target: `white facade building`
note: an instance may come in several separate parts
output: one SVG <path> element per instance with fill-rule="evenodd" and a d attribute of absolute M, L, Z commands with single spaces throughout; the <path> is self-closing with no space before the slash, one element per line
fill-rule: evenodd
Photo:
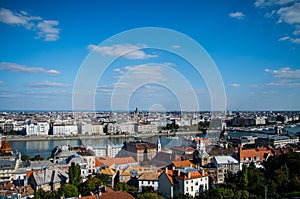
<path fill-rule="evenodd" d="M 53 125 L 53 135 L 77 135 L 78 132 L 77 125 L 65 125 L 61 124 L 63 125 Z"/>
<path fill-rule="evenodd" d="M 31 123 L 27 125 L 26 126 L 26 135 L 48 135 L 49 129 L 49 123 L 47 122 L 38 122 L 36 123 Z"/>

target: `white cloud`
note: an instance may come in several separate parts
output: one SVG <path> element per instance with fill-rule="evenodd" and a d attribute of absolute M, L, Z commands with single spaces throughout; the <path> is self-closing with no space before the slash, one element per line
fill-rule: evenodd
<path fill-rule="evenodd" d="M 176 66 L 176 64 L 171 62 L 164 62 L 163 65 L 170 66 Z"/>
<path fill-rule="evenodd" d="M 285 41 L 290 39 L 290 37 L 288 36 L 284 36 L 286 37 L 279 38 L 278 41 Z"/>
<path fill-rule="evenodd" d="M 43 20 L 43 18 L 38 16 L 30 16 L 27 12 L 23 11 L 19 12 L 21 13 L 11 11 L 11 10 L 3 8 L 1 8 L 0 11 L 0 22 L 10 25 L 13 25 L 22 26 L 29 30 L 35 31 L 37 33 L 37 37 L 35 38 L 40 38 L 45 40 L 46 41 L 55 41 L 59 38 L 59 34 L 60 30 L 55 26 L 58 26 L 59 22 L 54 20 Z"/>
<path fill-rule="evenodd" d="M 156 55 L 146 54 L 142 49 L 147 47 L 145 45 L 141 45 L 121 44 L 114 44 L 116 45 L 108 46 L 104 46 L 88 45 L 88 49 L 91 50 L 93 50 L 98 52 L 105 56 L 116 56 L 118 57 L 123 56 L 128 59 L 139 59 L 144 60 L 142 59 L 154 58 L 158 56 Z"/>
<path fill-rule="evenodd" d="M 45 41 L 57 41 L 55 40 L 59 39 L 59 32 L 60 30 L 55 26 L 58 26 L 59 22 L 55 20 L 43 20 L 43 21 L 38 23 L 37 26 L 38 30 L 39 28 L 38 37 L 41 37 L 45 39 Z"/>
<path fill-rule="evenodd" d="M 52 70 L 43 69 L 45 68 L 35 67 L 36 68 L 32 67 L 32 68 L 24 66 L 25 65 L 20 65 L 15 63 L 5 62 L 0 62 L 0 70 L 4 70 L 14 72 L 24 73 L 22 72 L 29 73 L 40 72 L 44 73 L 48 75 L 56 75 L 60 74 L 60 72 L 56 70 L 50 69 Z"/>
<path fill-rule="evenodd" d="M 272 74 L 274 76 L 275 80 L 268 84 L 267 84 L 268 86 L 281 87 L 286 87 L 290 88 L 299 87 L 300 85 L 300 69 L 292 69 L 288 67 L 284 67 L 276 70 L 265 69 L 265 72 Z"/>
<path fill-rule="evenodd" d="M 279 16 L 278 24 L 283 22 L 287 23 L 291 25 L 296 24 L 300 24 L 300 3 L 295 3 L 295 4 L 289 7 L 285 7 L 281 8 L 277 11 L 277 13 Z"/>
<path fill-rule="evenodd" d="M 4 85 L 4 82 L 0 80 L 0 86 Z"/>
<path fill-rule="evenodd" d="M 128 79 L 134 79 L 138 80 L 139 79 L 143 79 L 146 77 L 151 77 L 152 80 L 161 81 L 166 81 L 167 79 L 164 74 L 164 69 L 162 66 L 150 65 L 139 65 L 135 66 L 125 66 L 123 70 L 130 71 L 127 75 L 125 72 L 126 76 L 124 76 Z"/>
<path fill-rule="evenodd" d="M 234 87 L 240 87 L 240 84 L 234 83 L 230 84 L 227 86 Z"/>
<path fill-rule="evenodd" d="M 289 83 L 281 81 L 277 82 L 272 82 L 268 84 L 267 85 L 267 86 L 276 87 L 291 88 L 296 88 L 300 87 L 300 82 L 293 82 Z"/>
<path fill-rule="evenodd" d="M 300 69 L 298 69 L 294 70 L 288 67 L 284 67 L 282 68 L 281 68 L 277 70 L 275 70 L 265 69 L 265 72 L 273 74 L 275 78 L 288 79 L 296 79 L 300 80 Z"/>
<path fill-rule="evenodd" d="M 177 49 L 181 47 L 178 45 L 172 45 L 171 47 L 175 49 Z"/>
<path fill-rule="evenodd" d="M 297 0 L 256 0 L 255 5 L 257 7 L 267 7 L 277 5 L 285 5 L 290 3 L 297 2 Z"/>
<path fill-rule="evenodd" d="M 45 81 L 41 82 L 33 82 L 25 84 L 25 86 L 30 87 L 42 88 L 51 87 L 69 87 L 72 85 L 68 84 L 60 83 L 56 82 Z"/>
<path fill-rule="evenodd" d="M 294 38 L 296 39 L 291 39 L 291 42 L 298 44 L 300 44 L 300 38 Z"/>
<path fill-rule="evenodd" d="M 241 20 L 245 18 L 245 15 L 241 12 L 235 12 L 233 13 L 229 13 L 229 15 L 231 18 L 235 18 L 236 19 Z"/>

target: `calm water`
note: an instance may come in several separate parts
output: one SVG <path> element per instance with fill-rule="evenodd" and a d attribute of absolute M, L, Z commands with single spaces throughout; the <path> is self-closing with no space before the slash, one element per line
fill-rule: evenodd
<path fill-rule="evenodd" d="M 22 154 L 27 154 L 33 157 L 38 154 L 45 158 L 50 157 L 52 149 L 56 146 L 65 145 L 71 145 L 75 146 L 82 145 L 94 145 L 117 144 L 121 144 L 126 141 L 135 140 L 135 138 L 127 138 L 121 137 L 117 138 L 90 138 L 74 140 L 49 140 L 37 141 L 31 140 L 13 141 L 9 141 L 10 146 L 12 147 L 14 151 L 18 151 Z M 157 143 L 157 140 L 159 137 L 162 145 L 169 148 L 176 145 L 181 145 L 188 146 L 188 142 L 184 140 L 184 135 L 177 135 L 178 139 L 171 139 L 166 136 L 155 136 L 147 138 L 139 138 L 147 142 Z M 231 132 L 227 135 L 232 137 L 241 136 L 253 135 L 254 136 L 267 136 L 267 135 L 251 133 L 249 132 Z M 300 125 L 295 127 L 290 127 L 286 129 L 292 133 L 296 133 L 300 131 Z M 218 138 L 219 134 L 215 133 L 216 134 L 210 134 L 206 136 L 209 138 Z M 197 134 L 198 137 L 201 134 Z"/>

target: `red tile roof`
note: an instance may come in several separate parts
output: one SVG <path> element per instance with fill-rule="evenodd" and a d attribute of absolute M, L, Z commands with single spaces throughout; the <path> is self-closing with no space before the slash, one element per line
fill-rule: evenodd
<path fill-rule="evenodd" d="M 242 149 L 240 146 L 239 151 L 239 160 L 242 162 L 244 162 L 245 157 L 247 159 L 252 159 L 247 161 L 251 161 L 253 160 L 257 162 L 261 162 L 262 161 L 269 155 L 273 155 L 272 152 L 272 150 L 270 150 L 264 147 L 255 149 Z M 259 157 L 259 159 L 256 158 Z"/>
<path fill-rule="evenodd" d="M 117 165 L 124 165 L 128 164 L 137 163 L 135 159 L 132 157 L 113 158 L 107 157 L 99 157 L 101 158 L 96 158 L 96 166 L 97 164 L 100 166 L 110 166 L 114 164 Z M 98 163 L 97 162 L 98 159 Z"/>
<path fill-rule="evenodd" d="M 186 160 L 182 161 L 174 161 L 173 160 L 172 165 L 176 167 L 174 168 L 189 167 L 195 167 L 195 165 L 189 160 Z"/>

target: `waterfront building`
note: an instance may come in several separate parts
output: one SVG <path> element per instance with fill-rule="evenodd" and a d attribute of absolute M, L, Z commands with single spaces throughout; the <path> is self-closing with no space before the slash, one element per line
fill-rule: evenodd
<path fill-rule="evenodd" d="M 264 137 L 258 137 L 255 142 L 256 146 L 267 146 L 282 147 L 288 144 L 294 144 L 299 142 L 299 138 L 298 137 L 292 138 L 288 136 L 278 135 L 270 135 L 272 136 Z"/>
<path fill-rule="evenodd" d="M 93 124 L 92 122 L 92 135 L 99 135 L 104 134 L 104 129 L 102 128 L 104 128 L 102 124 L 95 123 Z"/>
<path fill-rule="evenodd" d="M 41 122 L 33 121 L 29 123 L 26 126 L 26 135 L 48 135 L 49 130 L 50 126 L 49 128 L 49 123 L 47 122 Z"/>
<path fill-rule="evenodd" d="M 108 145 L 108 144 L 104 146 L 93 146 L 92 149 L 96 157 L 107 156 L 113 158 L 117 156 L 117 155 L 121 150 L 123 146 L 123 144 L 117 145 Z"/>
<path fill-rule="evenodd" d="M 158 126 L 155 124 L 147 124 L 137 123 L 135 127 L 135 132 L 140 133 L 150 133 L 154 134 L 158 133 Z"/>
<path fill-rule="evenodd" d="M 77 135 L 78 131 L 77 125 L 65 124 L 54 124 L 53 127 L 53 135 Z"/>
<path fill-rule="evenodd" d="M 135 133 L 135 124 L 131 123 L 121 123 L 119 124 L 120 132 L 124 133 L 133 134 Z"/>

